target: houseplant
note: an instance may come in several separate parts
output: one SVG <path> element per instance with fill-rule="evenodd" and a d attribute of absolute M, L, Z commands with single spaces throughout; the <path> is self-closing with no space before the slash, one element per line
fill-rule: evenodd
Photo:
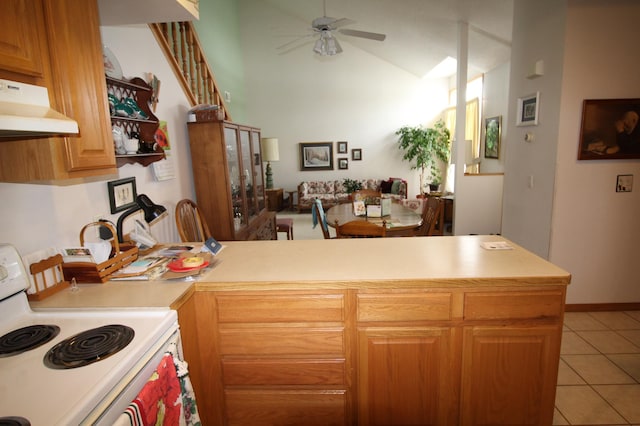
<path fill-rule="evenodd" d="M 450 148 L 450 133 L 442 120 L 438 120 L 432 128 L 426 128 L 422 126 L 402 126 L 396 133 L 399 137 L 399 149 L 404 151 L 403 159 L 413 163 L 411 169 L 416 169 L 420 170 L 419 185 L 420 185 L 419 194 L 422 194 L 425 181 L 425 174 L 428 168 L 430 175 L 430 182 L 433 184 L 439 184 L 442 180 L 442 175 L 438 161 L 447 162 L 449 158 Z"/>
<path fill-rule="evenodd" d="M 362 189 L 362 183 L 356 180 L 345 178 L 343 181 L 343 185 L 346 191 L 346 192 L 350 194 L 354 192 Z"/>

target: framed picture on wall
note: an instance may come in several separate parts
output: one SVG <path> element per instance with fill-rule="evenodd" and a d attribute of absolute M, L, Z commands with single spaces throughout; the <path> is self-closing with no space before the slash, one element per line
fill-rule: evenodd
<path fill-rule="evenodd" d="M 333 170 L 333 142 L 316 142 L 314 143 L 300 143 L 300 165 L 301 171 L 324 170 Z"/>
<path fill-rule="evenodd" d="M 524 97 L 518 98 L 518 103 L 517 120 L 516 125 L 521 126 L 538 125 L 539 103 L 539 91 L 534 94 L 530 95 Z"/>
<path fill-rule="evenodd" d="M 337 153 L 340 154 L 346 154 L 348 151 L 348 143 L 345 141 L 341 141 L 337 142 Z"/>
<path fill-rule="evenodd" d="M 338 169 L 343 170 L 349 169 L 348 168 L 348 158 L 339 158 L 338 161 Z"/>
<path fill-rule="evenodd" d="M 108 193 L 110 204 L 110 210 L 112 214 L 126 210 L 136 205 L 136 197 L 137 197 L 135 176 L 114 181 L 107 182 L 108 188 Z"/>
<path fill-rule="evenodd" d="M 601 100 L 583 100 L 582 120 L 579 139 L 578 160 L 640 159 L 640 99 L 605 99 Z"/>
<path fill-rule="evenodd" d="M 352 153 L 351 157 L 352 161 L 358 161 L 362 160 L 362 149 L 352 149 L 351 152 Z"/>
<path fill-rule="evenodd" d="M 501 136 L 501 116 L 495 116 L 497 117 L 485 118 L 485 146 L 484 157 L 492 159 L 499 159 Z"/>

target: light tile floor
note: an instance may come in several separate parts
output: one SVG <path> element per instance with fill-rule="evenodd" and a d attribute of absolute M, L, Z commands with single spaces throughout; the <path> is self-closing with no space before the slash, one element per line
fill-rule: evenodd
<path fill-rule="evenodd" d="M 554 420 L 554 425 L 640 425 L 640 311 L 617 311 L 615 312 L 567 312 L 565 316 Z"/>
<path fill-rule="evenodd" d="M 564 328 L 559 369 L 554 425 L 631 425 L 640 426 L 640 311 L 617 311 L 615 312 L 569 312 L 565 314 Z M 323 239 L 322 233 L 319 227 L 313 228 L 310 214 L 299 214 L 291 212 L 279 212 L 277 217 L 289 217 L 294 219 L 294 239 Z M 278 239 L 286 239 L 286 234 L 279 234 Z"/>

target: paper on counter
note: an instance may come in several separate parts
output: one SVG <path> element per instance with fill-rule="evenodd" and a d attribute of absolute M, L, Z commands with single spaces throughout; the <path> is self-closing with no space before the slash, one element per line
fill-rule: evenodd
<path fill-rule="evenodd" d="M 511 245 L 506 242 L 502 241 L 497 241 L 493 242 L 482 242 L 481 244 L 482 248 L 489 250 L 510 250 L 514 248 Z"/>

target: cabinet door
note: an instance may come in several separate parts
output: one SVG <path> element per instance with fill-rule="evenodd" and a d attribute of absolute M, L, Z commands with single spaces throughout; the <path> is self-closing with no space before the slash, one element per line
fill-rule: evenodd
<path fill-rule="evenodd" d="M 30 0 L 4 0 L 2 4 L 2 14 L 0 18 L 0 63 L 3 70 L 14 72 L 28 77 L 19 80 L 32 84 L 43 83 L 38 80 L 33 80 L 30 78 L 43 78 L 43 52 L 46 52 L 46 40 L 41 39 L 42 32 L 38 30 L 44 27 L 42 3 Z M 17 80 L 15 76 L 3 74 L 3 78 Z"/>
<path fill-rule="evenodd" d="M 81 8 L 73 1 L 46 0 L 45 12 L 48 22 L 48 38 L 50 45 L 52 70 L 58 84 L 53 87 L 59 110 L 78 121 L 81 134 L 63 138 L 66 157 L 66 168 L 72 178 L 74 173 L 86 170 L 96 170 L 115 167 L 115 161 L 107 97 L 97 3 L 93 1 L 87 2 Z"/>
<path fill-rule="evenodd" d="M 461 410 L 462 424 L 521 425 L 552 425 L 560 345 L 560 326 L 505 327 L 477 326 L 466 328 L 464 332 L 462 378 L 462 393 Z"/>
<path fill-rule="evenodd" d="M 396 327 L 392 328 L 371 328 L 358 330 L 359 353 L 358 358 L 358 417 L 360 425 L 449 425 L 457 424 L 458 399 L 457 395 L 459 364 L 456 355 L 456 330 L 444 327 Z"/>
<path fill-rule="evenodd" d="M 248 222 L 250 222 L 256 217 L 259 212 L 257 210 L 256 191 L 253 173 L 253 165 L 255 161 L 252 156 L 251 151 L 251 142 L 249 129 L 241 128 L 239 130 L 239 139 L 241 154 L 243 184 L 246 197 L 246 205 L 248 218 Z"/>
<path fill-rule="evenodd" d="M 260 138 L 261 140 L 260 132 L 254 129 L 250 132 L 251 138 L 251 143 L 253 162 L 253 172 L 254 184 L 258 213 L 266 208 L 265 200 L 264 175 L 263 170 L 263 164 L 260 145 Z"/>
<path fill-rule="evenodd" d="M 229 175 L 229 179 L 230 191 L 232 199 L 232 206 L 234 217 L 234 227 L 236 232 L 240 230 L 243 226 L 246 226 L 247 222 L 245 207 L 244 193 L 242 173 L 242 165 L 240 160 L 239 139 L 238 127 L 225 124 L 224 129 L 224 136 L 226 147 L 226 156 Z"/>

